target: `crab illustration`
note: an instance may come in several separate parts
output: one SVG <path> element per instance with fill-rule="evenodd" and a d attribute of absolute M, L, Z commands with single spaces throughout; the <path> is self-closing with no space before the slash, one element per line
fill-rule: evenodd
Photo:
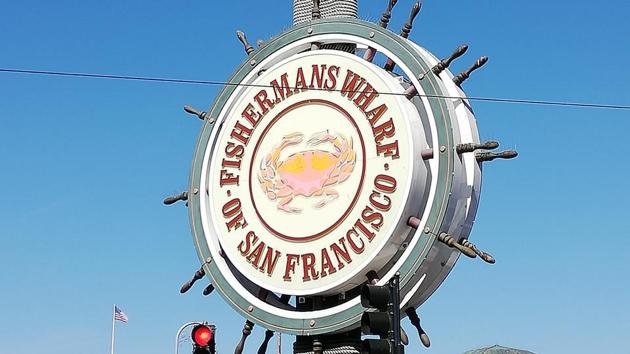
<path fill-rule="evenodd" d="M 338 197 L 339 193 L 333 187 L 348 179 L 352 173 L 355 165 L 356 156 L 351 138 L 347 138 L 340 134 L 334 135 L 326 130 L 315 134 L 307 142 L 307 146 L 315 146 L 325 143 L 331 143 L 335 151 L 329 151 L 314 149 L 293 153 L 284 160 L 280 160 L 281 152 L 289 146 L 300 144 L 304 140 L 304 135 L 296 132 L 284 136 L 280 144 L 276 147 L 262 159 L 258 179 L 263 190 L 269 199 L 278 201 L 277 208 L 288 213 L 298 213 L 302 210 L 289 205 L 296 196 L 313 197 L 320 196 L 324 198 L 314 205 L 314 208 L 321 208 Z"/>

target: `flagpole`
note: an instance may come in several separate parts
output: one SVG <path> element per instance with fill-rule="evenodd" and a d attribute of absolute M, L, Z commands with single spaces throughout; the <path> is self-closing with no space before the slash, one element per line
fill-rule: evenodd
<path fill-rule="evenodd" d="M 114 350 L 115 328 L 115 303 L 114 306 L 112 310 L 112 325 L 111 344 L 111 354 L 114 354 Z"/>
<path fill-rule="evenodd" d="M 281 334 L 282 336 L 281 332 L 277 332 L 278 336 L 277 334 L 277 354 L 281 354 Z"/>

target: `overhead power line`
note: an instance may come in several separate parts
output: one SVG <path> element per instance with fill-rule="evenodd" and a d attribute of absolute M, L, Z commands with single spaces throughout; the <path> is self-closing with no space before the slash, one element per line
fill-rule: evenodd
<path fill-rule="evenodd" d="M 88 78 L 152 82 L 165 83 L 188 84 L 219 86 L 238 86 L 268 88 L 272 88 L 274 86 L 257 84 L 233 83 L 216 80 L 198 80 L 157 77 L 136 76 L 130 75 L 116 75 L 74 72 L 68 72 L 37 70 L 22 69 L 0 68 L 0 73 L 26 74 L 54 76 Z M 614 104 L 604 104 L 580 102 L 522 99 L 471 96 L 465 97 L 422 94 L 417 95 L 430 98 L 453 99 L 461 99 L 463 98 L 474 101 L 515 104 L 522 104 L 552 106 L 584 108 L 612 109 L 621 110 L 630 110 L 630 105 Z M 389 93 L 385 92 L 380 94 L 401 95 L 405 93 Z"/>

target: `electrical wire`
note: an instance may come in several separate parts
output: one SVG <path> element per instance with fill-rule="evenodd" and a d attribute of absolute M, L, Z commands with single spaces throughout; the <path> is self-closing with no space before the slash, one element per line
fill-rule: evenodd
<path fill-rule="evenodd" d="M 40 70 L 22 69 L 0 68 L 0 73 L 25 74 L 70 77 L 107 79 L 166 83 L 189 84 L 220 86 L 236 86 L 266 88 L 274 88 L 270 85 L 239 83 L 235 83 L 213 80 L 196 80 L 159 77 L 134 76 L 130 75 L 116 75 L 72 72 L 50 71 Z M 470 96 L 466 97 L 424 94 L 417 94 L 418 96 L 430 98 L 451 99 L 466 99 L 472 101 L 491 102 L 496 103 L 519 104 L 551 106 L 583 108 L 612 109 L 617 110 L 630 110 L 630 105 L 614 104 L 604 104 L 580 102 L 559 101 L 545 100 L 522 99 Z M 400 95 L 405 95 L 402 93 L 392 93 L 382 92 L 379 94 Z M 318 89 L 323 90 L 330 91 L 325 89 Z"/>

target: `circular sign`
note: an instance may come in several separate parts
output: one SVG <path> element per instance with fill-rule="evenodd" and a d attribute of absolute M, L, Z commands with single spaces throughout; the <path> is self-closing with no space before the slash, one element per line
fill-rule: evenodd
<path fill-rule="evenodd" d="M 402 95 L 390 94 L 402 90 L 399 82 L 383 70 L 351 54 L 333 50 L 318 50 L 299 54 L 280 61 L 263 72 L 237 94 L 233 102 L 221 113 L 222 126 L 216 137 L 216 144 L 209 149 L 204 174 L 207 179 L 210 235 L 215 235 L 225 255 L 239 272 L 258 285 L 274 292 L 296 295 L 338 293 L 362 283 L 367 272 L 380 269 L 403 242 L 399 230 L 407 221 L 400 218 L 408 205 L 415 169 L 424 169 L 413 154 L 420 139 L 415 138 L 409 122 L 421 121 L 412 104 Z"/>
<path fill-rule="evenodd" d="M 265 42 L 237 69 L 208 112 L 193 158 L 188 202 L 195 245 L 205 271 L 217 292 L 239 313 L 254 322 L 272 330 L 299 335 L 313 335 L 357 328 L 363 311 L 357 290 L 368 281 L 384 285 L 395 273 L 400 273 L 401 307 L 414 309 L 427 299 L 448 275 L 460 253 L 439 240 L 439 235 L 446 232 L 458 241 L 467 237 L 476 213 L 482 172 L 473 154 L 458 154 L 456 146 L 479 142 L 474 115 L 460 88 L 455 85 L 448 69 L 435 76 L 431 69 L 439 62 L 430 52 L 378 26 L 359 20 L 317 20 L 295 27 Z M 397 73 L 389 72 L 367 60 L 366 49 L 384 55 L 395 63 Z M 359 48 L 351 53 L 325 48 Z M 411 84 L 419 95 L 405 95 Z"/>

